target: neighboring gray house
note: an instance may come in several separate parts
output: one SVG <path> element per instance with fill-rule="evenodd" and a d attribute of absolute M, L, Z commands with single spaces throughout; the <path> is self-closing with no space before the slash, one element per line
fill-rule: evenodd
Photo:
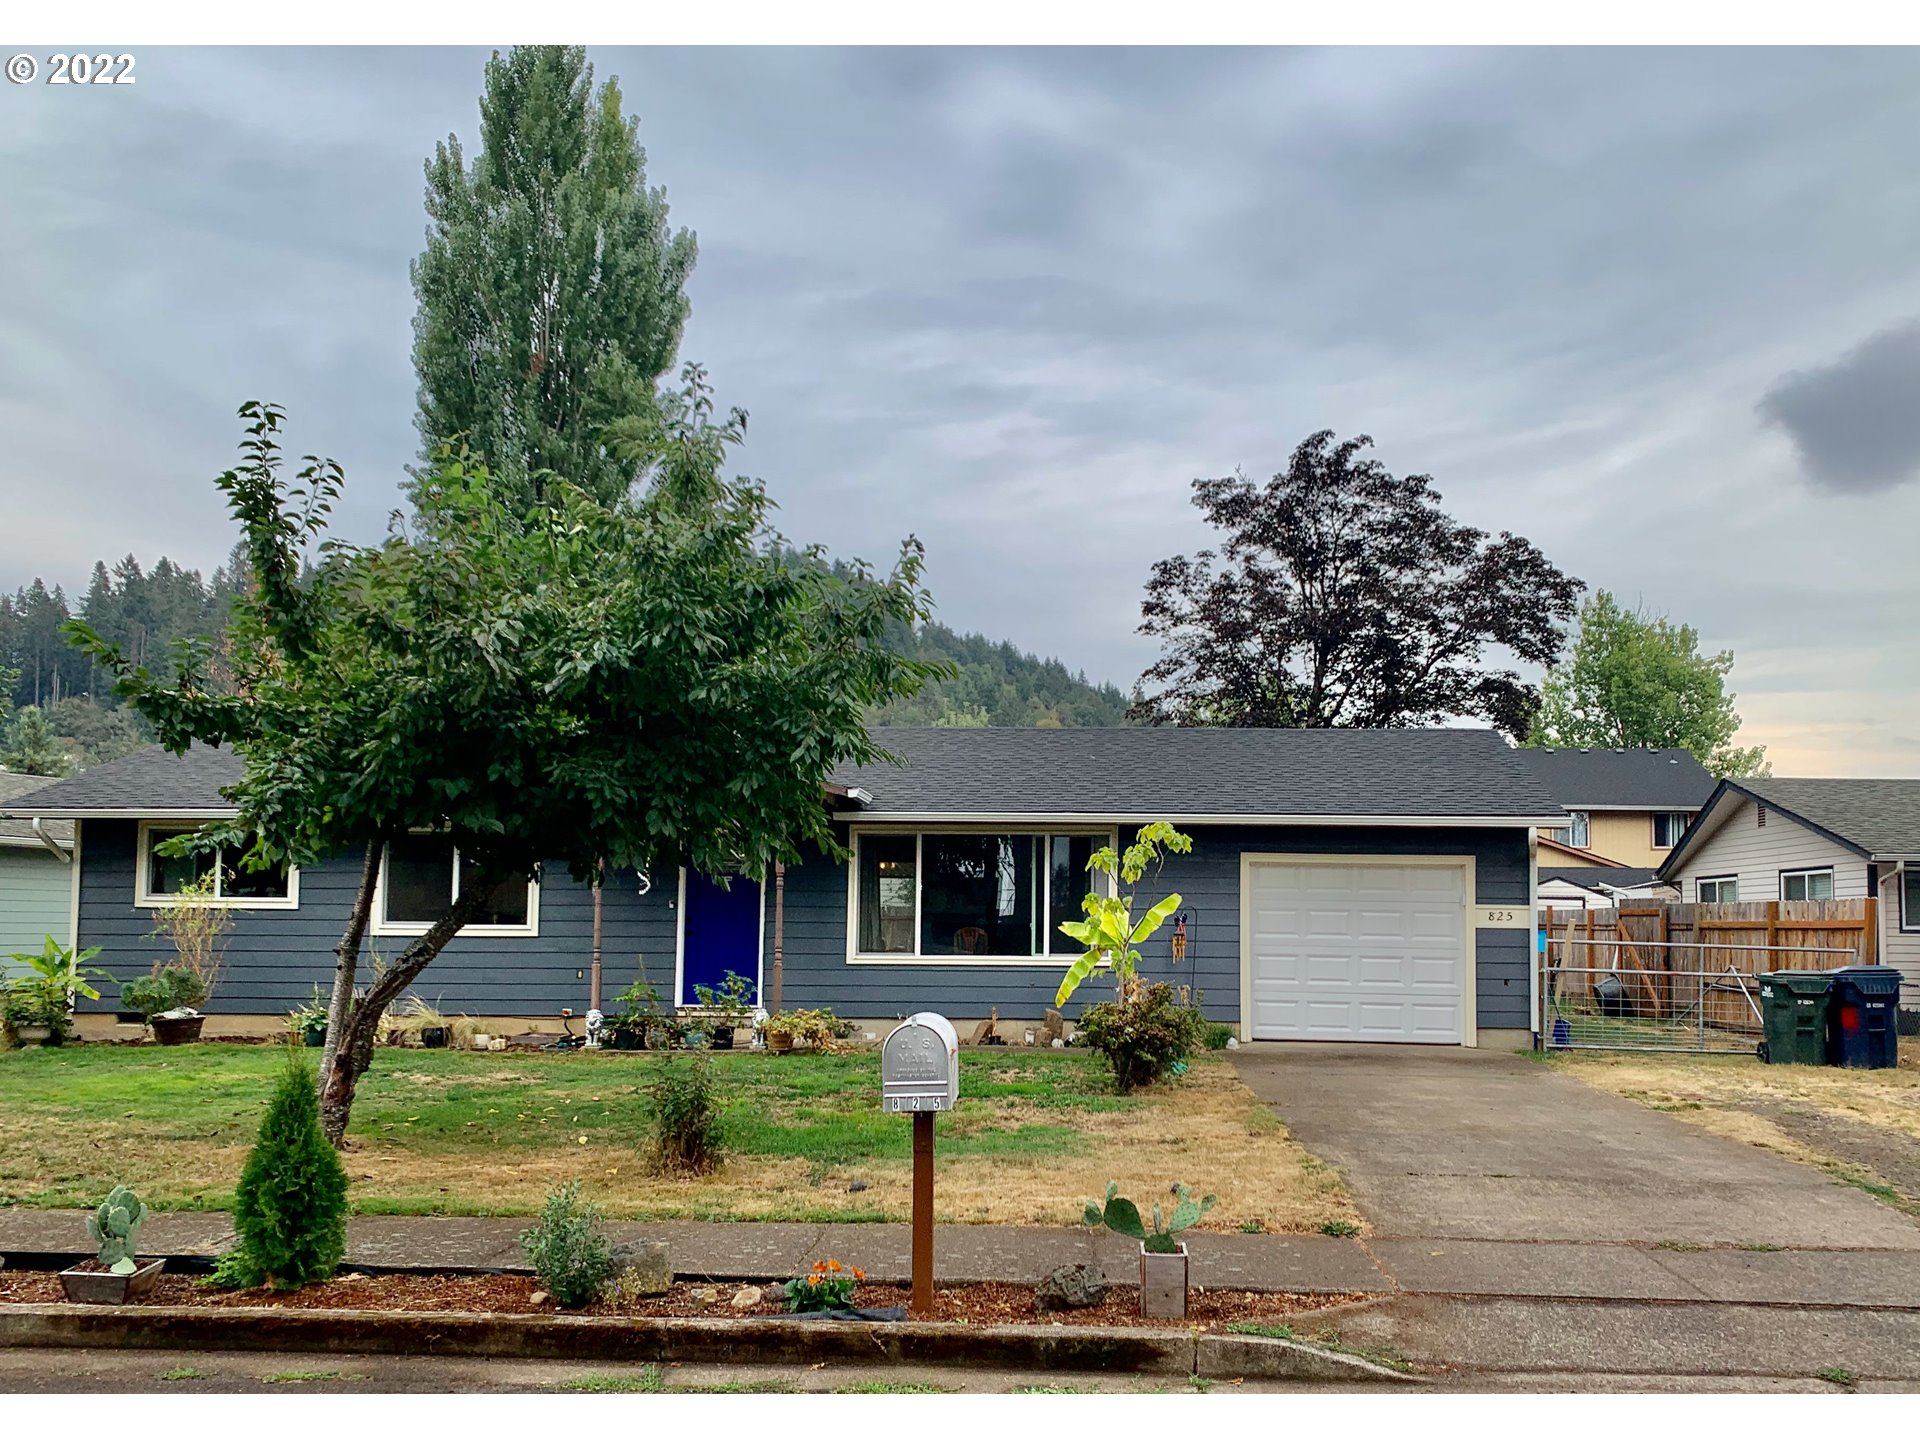
<path fill-rule="evenodd" d="M 6 957 L 19 952 L 39 952 L 49 934 L 64 945 L 70 941 L 74 881 L 70 850 L 73 827 L 68 821 L 46 821 L 37 833 L 29 819 L 0 819 L 0 976 L 22 968 Z M 48 777 L 0 772 L 0 814 L 11 804 L 49 786 Z"/>
<path fill-rule="evenodd" d="M 1881 962 L 1902 969 L 1902 1005 L 1920 1007 L 1920 779 L 1768 779 L 1723 780 L 1659 872 L 1661 878 L 1677 884 L 1686 903 L 1878 898 Z"/>
<path fill-rule="evenodd" d="M 1525 1044 L 1532 1012 L 1531 834 L 1564 816 L 1507 744 L 1485 730 L 880 729 L 875 738 L 903 760 L 832 777 L 822 794 L 848 861 L 821 856 L 786 869 L 778 906 L 743 879 L 726 888 L 688 871 L 610 877 L 603 903 L 607 994 L 643 974 L 678 1004 L 731 969 L 770 989 L 777 946 L 784 1006 L 829 1006 L 844 1016 L 871 1020 L 936 1008 L 957 1021 L 1039 1019 L 1077 949 L 1055 926 L 1079 912 L 1088 855 L 1152 820 L 1171 820 L 1193 836 L 1193 850 L 1141 884 L 1143 897 L 1181 892 L 1182 913 L 1145 947 L 1144 973 L 1201 991 L 1208 1015 L 1237 1025 L 1242 1037 Z M 106 969 L 133 974 L 157 956 L 150 914 L 194 869 L 152 853 L 164 836 L 234 811 L 220 793 L 241 768 L 232 753 L 196 747 L 180 758 L 150 749 L 37 794 L 32 813 L 77 822 L 80 943 L 101 946 Z M 468 928 L 422 977 L 417 990 L 449 1013 L 535 1017 L 587 1006 L 591 893 L 553 865 L 535 881 L 499 894 L 489 923 Z M 214 1012 L 277 1016 L 325 981 L 357 875 L 357 861 L 346 856 L 284 874 L 254 875 L 219 866 L 221 902 L 237 911 Z M 385 856 L 369 945 L 390 953 L 443 908 L 460 882 L 461 862 L 444 837 L 414 835 Z M 1095 979 L 1071 1007 L 1112 993 Z"/>

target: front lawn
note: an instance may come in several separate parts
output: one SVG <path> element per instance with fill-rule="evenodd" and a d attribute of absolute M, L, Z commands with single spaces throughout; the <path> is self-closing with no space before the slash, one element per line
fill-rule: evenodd
<path fill-rule="evenodd" d="M 909 1215 L 910 1121 L 879 1111 L 877 1051 L 777 1057 L 751 1053 L 714 1056 L 732 1156 L 718 1175 L 697 1180 L 649 1174 L 643 1156 L 648 1084 L 661 1059 L 651 1053 L 499 1054 L 383 1048 L 360 1088 L 346 1157 L 359 1213 L 532 1214 L 552 1184 L 577 1177 L 608 1214 L 628 1219 L 903 1220 Z M 937 1122 L 937 1212 L 942 1221 L 1070 1224 L 1110 1179 L 1144 1203 L 1178 1180 L 1220 1197 L 1206 1228 L 1312 1231 L 1331 1221 L 1358 1219 L 1336 1173 L 1306 1154 L 1218 1057 L 1206 1057 L 1174 1085 L 1131 1097 L 1113 1095 L 1102 1062 L 1084 1051 L 963 1050 L 960 1107 Z M 96 1045 L 0 1053 L 0 1204 L 91 1206 L 115 1183 L 130 1184 L 159 1209 L 225 1209 L 282 1054 L 277 1046 L 207 1045 L 170 1048 Z"/>
<path fill-rule="evenodd" d="M 1903 1036 L 1903 1064 L 1895 1070 L 1859 1070 L 1793 1065 L 1763 1065 L 1751 1056 L 1707 1056 L 1639 1053 L 1554 1052 L 1549 1063 L 1583 1082 L 1675 1116 L 1732 1139 L 1754 1144 L 1819 1168 L 1908 1213 L 1920 1213 L 1920 1056 Z"/>

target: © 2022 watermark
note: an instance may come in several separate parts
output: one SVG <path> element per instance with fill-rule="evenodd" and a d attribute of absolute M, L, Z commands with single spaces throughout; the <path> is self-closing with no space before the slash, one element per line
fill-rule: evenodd
<path fill-rule="evenodd" d="M 129 53 L 93 52 L 54 52 L 43 56 L 18 51 L 5 61 L 5 72 L 8 80 L 18 85 L 29 85 L 37 82 L 52 85 L 77 85 L 136 84 L 135 56 Z"/>

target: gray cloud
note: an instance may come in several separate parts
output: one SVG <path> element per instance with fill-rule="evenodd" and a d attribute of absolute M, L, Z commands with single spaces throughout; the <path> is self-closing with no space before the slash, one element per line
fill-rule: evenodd
<path fill-rule="evenodd" d="M 1187 500 L 1192 476 L 1273 471 L 1311 430 L 1368 431 L 1395 470 L 1429 472 L 1462 519 L 1530 536 L 1567 570 L 1697 625 L 1708 648 L 1734 648 L 1742 708 L 1785 772 L 1912 765 L 1892 716 L 1920 710 L 1920 659 L 1910 635 L 1860 618 L 1903 614 L 1920 486 L 1884 491 L 1874 527 L 1805 484 L 1754 422 L 1753 400 L 1785 373 L 1920 309 L 1920 178 L 1907 153 L 1920 125 L 1920 53 L 1909 50 L 593 50 L 598 75 L 617 76 L 675 216 L 701 237 L 684 356 L 708 364 L 722 399 L 753 414 L 739 468 L 766 478 L 789 536 L 883 562 L 909 530 L 927 538 L 940 616 L 1128 685 L 1153 656 L 1135 630 L 1141 586 L 1154 559 L 1208 543 Z M 0 331 L 0 586 L 44 576 L 80 585 L 96 555 L 217 564 L 233 538 L 208 479 L 231 462 L 238 402 L 263 395 L 291 407 L 291 449 L 335 453 L 349 469 L 345 528 L 374 538 L 415 447 L 406 265 L 422 244 L 421 161 L 450 130 L 472 144 L 484 50 L 215 50 L 143 53 L 140 86 L 79 97 L 0 86 L 0 248 L 9 282 Z M 1855 686 L 1820 715 L 1835 674 Z"/>
<path fill-rule="evenodd" d="M 1767 392 L 1758 407 L 1765 418 L 1784 429 L 1792 439 L 1808 478 L 1815 484 L 1841 493 L 1870 494 L 1888 491 L 1920 477 L 1920 320 L 1910 320 L 1873 336 L 1830 365 L 1783 375 Z"/>

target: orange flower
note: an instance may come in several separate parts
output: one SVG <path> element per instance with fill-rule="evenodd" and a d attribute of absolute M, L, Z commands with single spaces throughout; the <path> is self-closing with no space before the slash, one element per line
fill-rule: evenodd
<path fill-rule="evenodd" d="M 828 1261 L 830 1269 L 835 1272 L 841 1271 L 843 1267 L 837 1259 Z"/>
<path fill-rule="evenodd" d="M 865 1272 L 855 1267 L 852 1272 L 856 1280 L 863 1281 L 867 1278 Z"/>

